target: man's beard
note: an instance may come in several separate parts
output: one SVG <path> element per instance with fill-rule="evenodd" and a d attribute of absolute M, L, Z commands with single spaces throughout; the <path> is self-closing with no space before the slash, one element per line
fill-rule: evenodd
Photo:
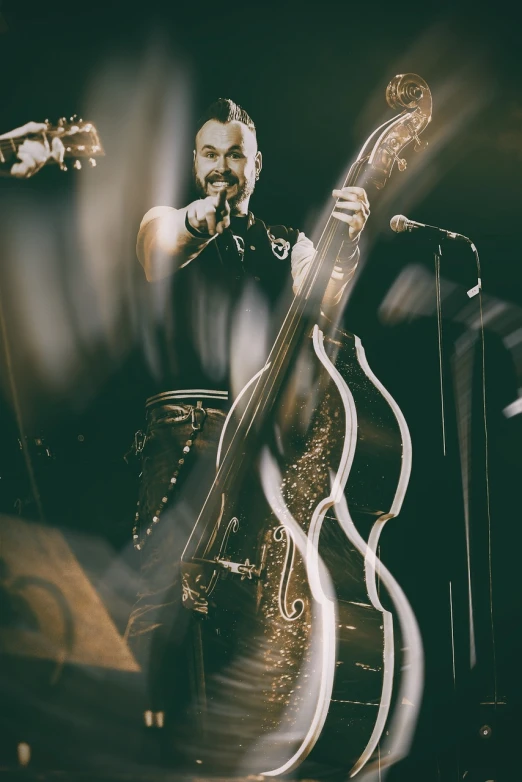
<path fill-rule="evenodd" d="M 193 165 L 193 179 L 195 188 L 198 194 L 201 198 L 205 198 L 209 196 L 208 185 L 215 181 L 226 181 L 228 185 L 237 185 L 238 181 L 236 177 L 231 174 L 218 177 L 211 175 L 203 180 L 197 176 L 195 169 L 195 165 Z M 246 179 L 242 187 L 238 189 L 236 194 L 232 199 L 227 199 L 232 213 L 238 210 L 243 201 L 251 196 L 255 187 L 255 174 L 252 174 L 251 179 Z"/>

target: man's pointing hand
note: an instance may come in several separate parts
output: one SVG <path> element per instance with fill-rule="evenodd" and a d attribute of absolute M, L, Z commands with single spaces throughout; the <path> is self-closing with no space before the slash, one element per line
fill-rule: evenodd
<path fill-rule="evenodd" d="M 190 204 L 187 210 L 187 219 L 191 227 L 196 231 L 204 235 L 212 236 L 217 233 L 222 233 L 230 224 L 230 207 L 226 199 L 227 191 L 226 185 L 223 187 L 219 194 L 215 196 L 208 196 L 207 198 L 198 200 Z"/>

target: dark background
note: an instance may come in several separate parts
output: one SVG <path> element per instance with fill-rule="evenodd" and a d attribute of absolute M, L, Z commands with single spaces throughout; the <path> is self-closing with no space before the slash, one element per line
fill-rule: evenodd
<path fill-rule="evenodd" d="M 426 692 L 412 755 L 389 779 L 462 779 L 517 779 L 517 730 L 520 594 L 517 585 L 520 415 L 508 419 L 501 411 L 516 399 L 522 371 L 522 359 L 510 335 L 522 326 L 521 218 L 522 144 L 522 92 L 517 19 L 501 6 L 326 3 L 316 4 L 92 4 L 76 10 L 68 4 L 4 3 L 1 7 L 2 132 L 28 121 L 79 114 L 96 123 L 107 154 L 96 169 L 63 173 L 49 166 L 29 181 L 0 180 L 2 264 L 3 358 L 11 357 L 11 374 L 4 368 L 3 511 L 33 518 L 43 515 L 48 525 L 105 540 L 134 569 L 136 565 L 127 549 L 134 510 L 136 475 L 122 459 L 142 421 L 142 406 L 150 385 L 149 323 L 143 311 L 147 293 L 133 247 L 141 216 L 158 202 L 163 170 L 176 169 L 174 206 L 184 203 L 190 180 L 191 129 L 200 111 L 217 96 L 230 96 L 245 107 L 256 123 L 265 166 L 250 207 L 266 221 L 296 226 L 315 236 L 330 195 L 370 131 L 391 114 L 384 101 L 385 86 L 395 73 L 419 73 L 433 92 L 433 120 L 423 136 L 430 144 L 425 152 L 408 151 L 409 169 L 395 173 L 365 232 L 365 259 L 345 312 L 345 326 L 361 336 L 372 368 L 402 407 L 412 433 L 415 464 L 403 514 L 389 524 L 382 541 L 388 564 L 407 593 L 419 621 L 426 652 Z M 437 343 L 431 251 L 421 240 L 394 236 L 387 226 L 391 215 L 403 212 L 409 217 L 470 235 L 480 252 L 486 322 L 486 391 L 490 449 L 491 529 L 486 512 L 480 339 L 473 353 L 472 428 L 471 570 L 477 639 L 477 666 L 469 667 L 466 561 L 452 363 L 455 342 L 478 315 L 478 299 L 468 300 L 465 291 L 477 282 L 473 256 L 462 246 L 445 247 L 441 273 L 449 288 L 444 303 L 444 357 L 448 452 L 442 457 Z M 19 295 L 46 308 L 45 278 L 54 295 L 47 307 L 64 313 L 60 328 L 69 329 L 75 358 L 64 365 L 61 383 L 50 382 L 27 331 Z M 31 449 L 40 506 L 28 479 L 18 441 L 23 435 Z M 449 581 L 454 595 L 456 685 L 453 681 Z M 403 296 L 403 311 L 383 304 L 390 289 Z M 36 734 L 46 720 L 44 689 L 33 726 Z M 77 545 L 74 552 L 95 581 L 96 568 Z M 406 268 L 421 287 L 408 287 L 396 281 Z M 22 436 L 13 413 L 13 389 L 19 400 Z M 34 438 L 43 438 L 53 456 L 47 458 Z M 490 738 L 479 738 L 483 725 L 494 726 Z M 47 757 L 47 766 L 60 765 L 58 752 Z M 17 227 L 35 241 L 20 241 Z M 130 586 L 118 593 L 130 601 Z M 44 333 L 51 318 L 35 328 Z M 123 631 L 124 611 L 115 621 Z M 50 251 L 43 235 L 53 234 Z"/>

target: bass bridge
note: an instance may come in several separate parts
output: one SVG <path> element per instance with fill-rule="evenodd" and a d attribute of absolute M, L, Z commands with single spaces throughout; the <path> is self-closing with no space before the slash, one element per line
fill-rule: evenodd
<path fill-rule="evenodd" d="M 182 572 L 182 599 L 184 607 L 206 616 L 208 612 L 208 598 L 216 584 L 220 570 L 225 571 L 223 575 L 239 575 L 242 581 L 246 579 L 252 580 L 260 578 L 266 564 L 267 552 L 267 545 L 262 545 L 259 565 L 250 562 L 249 557 L 243 562 L 235 562 L 218 556 L 214 559 L 193 558 L 190 563 L 183 563 Z"/>
<path fill-rule="evenodd" d="M 233 562 L 225 559 L 216 558 L 215 562 L 227 572 L 227 573 L 240 575 L 242 581 L 247 577 L 250 581 L 254 577 L 259 578 L 265 566 L 266 560 L 267 546 L 263 545 L 261 552 L 261 558 L 259 566 L 250 563 L 248 558 L 242 563 Z"/>

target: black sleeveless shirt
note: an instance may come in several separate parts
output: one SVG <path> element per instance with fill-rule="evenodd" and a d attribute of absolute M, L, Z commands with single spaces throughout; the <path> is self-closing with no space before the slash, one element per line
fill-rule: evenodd
<path fill-rule="evenodd" d="M 170 282 L 169 301 L 164 309 L 166 318 L 157 328 L 155 349 L 157 382 L 155 392 L 148 402 L 206 399 L 208 405 L 224 406 L 236 396 L 250 377 L 263 366 L 292 299 L 291 250 L 297 240 L 299 231 L 281 225 L 268 227 L 250 213 L 243 217 L 232 217 L 230 228 L 209 243 L 199 255 L 176 272 L 169 281 L 163 280 L 150 285 L 164 286 Z"/>

